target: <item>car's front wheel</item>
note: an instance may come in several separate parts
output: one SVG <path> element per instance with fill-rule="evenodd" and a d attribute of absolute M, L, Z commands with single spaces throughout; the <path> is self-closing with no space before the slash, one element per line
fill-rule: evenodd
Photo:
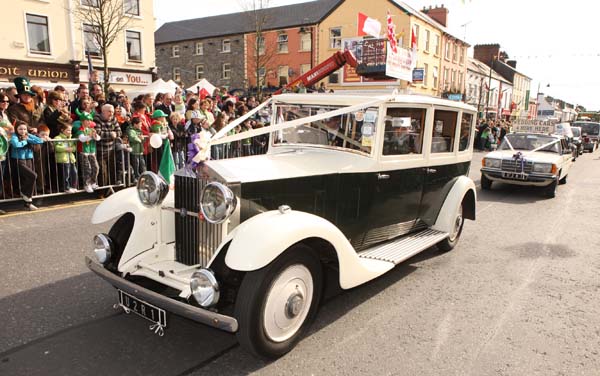
<path fill-rule="evenodd" d="M 314 318 L 320 301 L 322 286 L 322 270 L 320 262 L 311 249 L 302 245 L 297 245 L 292 247 L 264 268 L 247 273 L 244 278 L 237 296 L 235 307 L 235 315 L 240 326 L 237 335 L 239 343 L 256 356 L 273 359 L 281 356 L 288 352 L 295 346 L 310 323 Z"/>
<path fill-rule="evenodd" d="M 482 172 L 480 182 L 481 180 L 481 186 L 482 190 L 490 190 L 492 185 L 492 181 L 489 179 L 488 179 Z"/>
<path fill-rule="evenodd" d="M 549 198 L 554 198 L 556 195 L 556 190 L 558 183 L 558 179 L 556 179 L 549 185 L 545 187 L 544 188 L 544 195 Z"/>

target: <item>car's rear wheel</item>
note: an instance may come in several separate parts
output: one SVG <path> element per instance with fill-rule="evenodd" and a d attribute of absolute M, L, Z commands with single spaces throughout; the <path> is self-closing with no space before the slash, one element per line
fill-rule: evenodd
<path fill-rule="evenodd" d="M 322 270 L 320 262 L 311 249 L 303 245 L 297 245 L 292 247 L 264 268 L 246 274 L 239 290 L 235 306 L 235 316 L 240 324 L 237 336 L 239 343 L 256 356 L 273 359 L 281 356 L 290 351 L 297 343 L 314 318 L 320 301 L 322 286 Z"/>
<path fill-rule="evenodd" d="M 461 204 L 458 209 L 457 213 L 454 219 L 453 226 L 452 230 L 447 238 L 441 241 L 437 245 L 438 249 L 444 252 L 452 250 L 457 244 L 463 229 L 464 224 L 463 209 L 463 205 Z"/>
<path fill-rule="evenodd" d="M 488 179 L 482 172 L 480 182 L 481 180 L 481 186 L 482 190 L 490 190 L 492 185 L 492 181 L 489 179 Z"/>

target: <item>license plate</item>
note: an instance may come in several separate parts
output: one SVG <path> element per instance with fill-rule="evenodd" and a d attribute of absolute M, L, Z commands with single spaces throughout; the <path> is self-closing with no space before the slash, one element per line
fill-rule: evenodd
<path fill-rule="evenodd" d="M 144 318 L 163 327 L 166 327 L 166 311 L 137 298 L 131 295 L 120 290 L 118 291 L 119 304 L 131 311 Z"/>
<path fill-rule="evenodd" d="M 502 172 L 502 177 L 505 178 L 520 180 L 525 180 L 527 179 L 527 175 L 523 173 L 511 172 Z"/>

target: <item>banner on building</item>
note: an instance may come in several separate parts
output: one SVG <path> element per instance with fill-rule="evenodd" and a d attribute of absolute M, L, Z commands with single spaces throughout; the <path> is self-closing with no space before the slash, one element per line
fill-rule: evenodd
<path fill-rule="evenodd" d="M 413 78 L 413 54 L 411 50 L 404 48 L 398 47 L 396 53 L 393 52 L 388 41 L 388 47 L 386 61 L 386 75 L 411 82 Z"/>

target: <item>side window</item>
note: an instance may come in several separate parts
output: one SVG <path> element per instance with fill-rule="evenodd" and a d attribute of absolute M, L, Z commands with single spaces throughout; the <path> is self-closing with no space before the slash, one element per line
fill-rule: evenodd
<path fill-rule="evenodd" d="M 452 152 L 454 149 L 454 142 L 457 118 L 457 112 L 453 111 L 439 110 L 435 110 L 433 126 L 431 153 L 439 153 Z"/>
<path fill-rule="evenodd" d="M 425 123 L 426 109 L 414 108 L 388 108 L 385 120 L 385 130 L 383 148 L 382 152 L 384 155 L 422 154 L 423 134 Z"/>
<path fill-rule="evenodd" d="M 473 119 L 473 115 L 463 112 L 461 122 L 461 126 L 459 144 L 459 151 L 467 150 L 470 144 L 470 138 L 472 133 Z"/>

